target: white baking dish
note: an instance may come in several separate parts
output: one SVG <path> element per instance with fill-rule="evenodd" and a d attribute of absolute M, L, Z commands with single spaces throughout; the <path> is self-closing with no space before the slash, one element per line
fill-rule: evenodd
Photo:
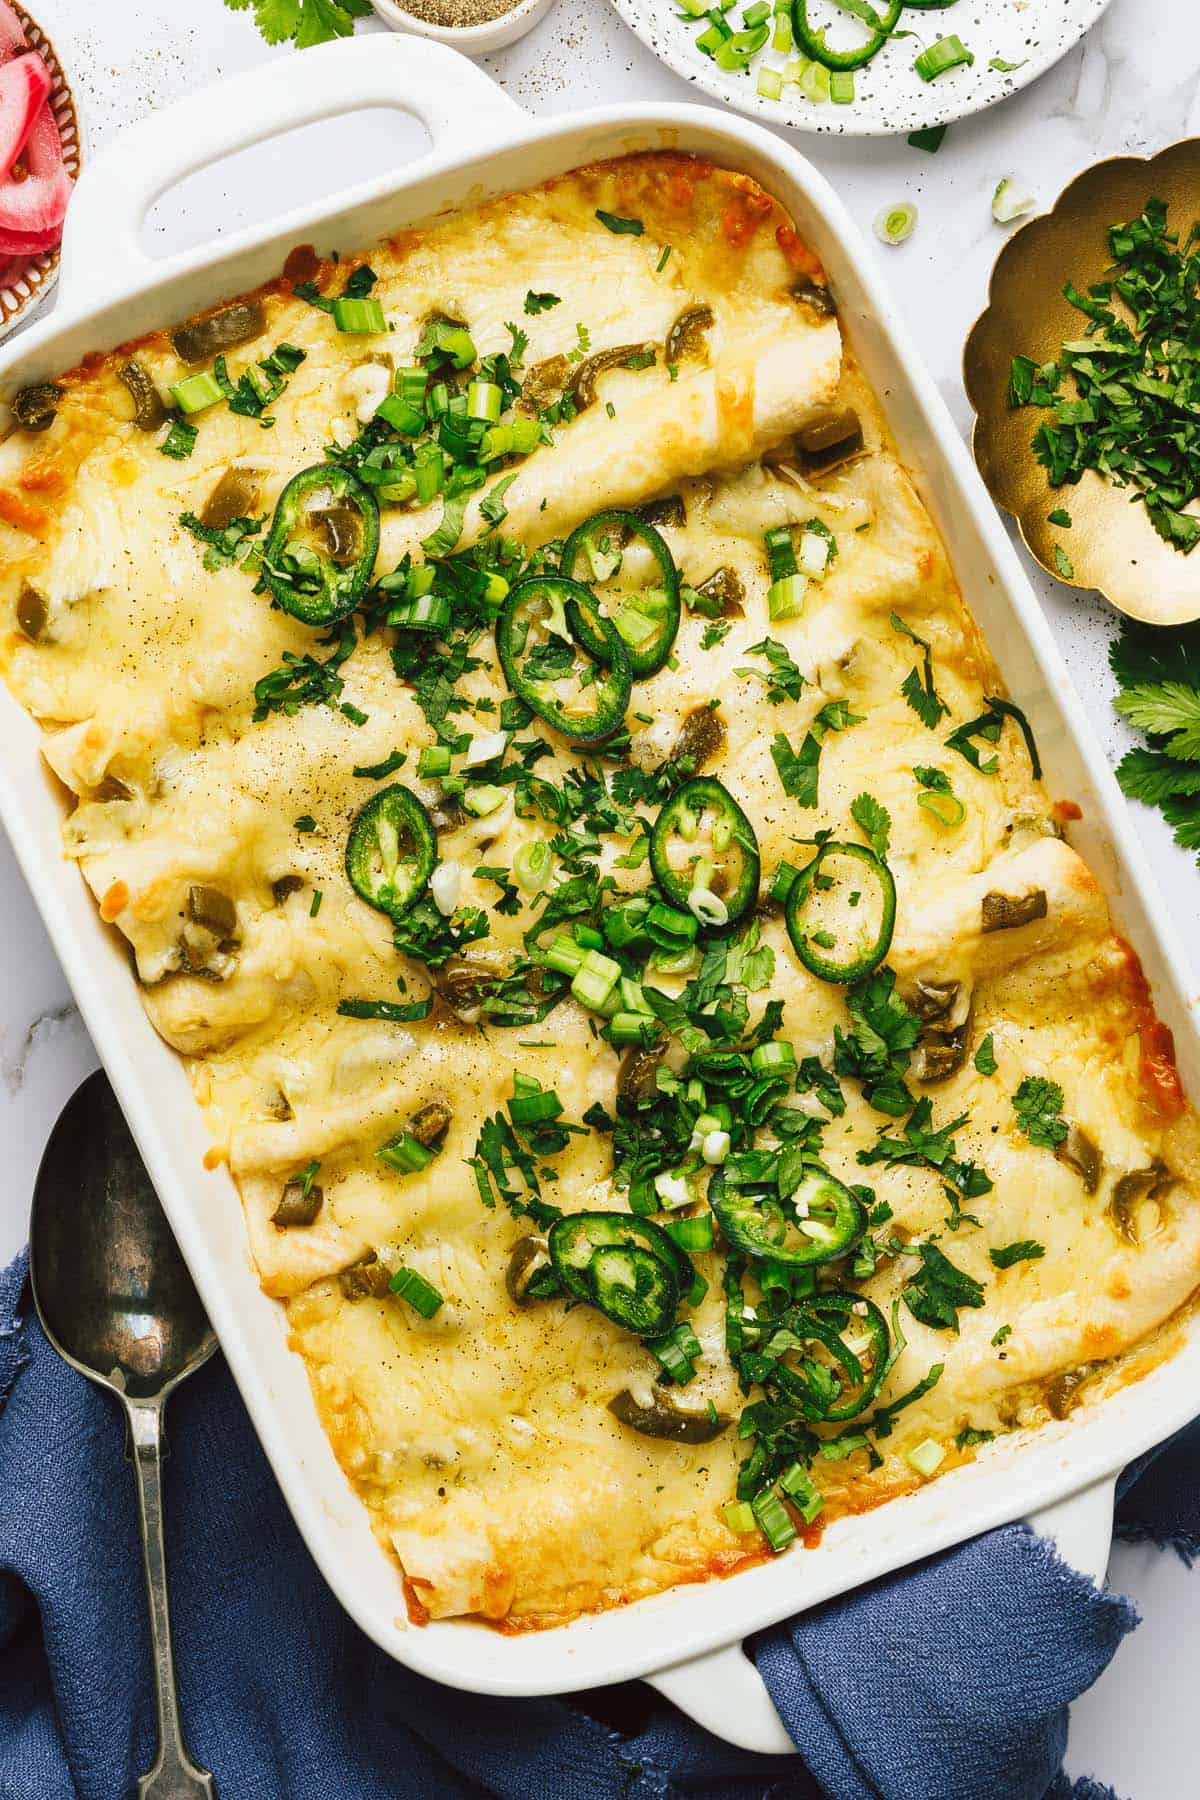
<path fill-rule="evenodd" d="M 690 150 L 753 174 L 787 207 L 829 268 L 847 333 L 875 384 L 1013 694 L 1036 727 L 1055 794 L 1077 799 L 1085 815 L 1073 836 L 1109 889 L 1119 923 L 1142 954 L 1161 1014 L 1176 1031 L 1183 1078 L 1200 1094 L 1200 1034 L 1175 933 L 1146 874 L 1125 811 L 1022 570 L 947 412 L 848 217 L 826 181 L 797 153 L 756 125 L 697 106 L 622 106 L 535 122 L 455 52 L 415 39 L 370 37 L 279 61 L 143 121 L 85 171 L 68 220 L 59 311 L 0 356 L 0 395 L 275 275 L 295 242 L 345 250 L 484 195 L 524 187 L 593 159 L 654 147 Z M 496 1694 L 550 1694 L 644 1675 L 719 1735 L 758 1749 L 781 1752 L 790 1744 L 740 1643 L 749 1632 L 1007 1520 L 1034 1517 L 1077 1565 L 1099 1576 L 1107 1561 L 1115 1471 L 1193 1416 L 1200 1387 L 1200 1331 L 1174 1360 L 1095 1410 L 1024 1440 L 1008 1439 L 920 1493 L 829 1528 L 822 1543 L 722 1581 L 692 1586 L 545 1633 L 510 1638 L 464 1622 L 409 1627 L 398 1572 L 371 1536 L 366 1513 L 344 1480 L 315 1415 L 302 1362 L 286 1349 L 282 1309 L 262 1295 L 250 1264 L 238 1197 L 225 1171 L 203 1172 L 207 1135 L 181 1065 L 148 1024 L 124 957 L 60 848 L 61 794 L 39 759 L 36 728 L 5 692 L 0 702 L 0 809 L 95 1043 L 113 1081 L 295 1519 L 326 1579 L 361 1628 L 401 1663 L 454 1687 Z M 212 247 L 157 262 L 139 239 L 147 208 L 185 174 L 249 143 L 333 114 L 373 105 L 403 108 L 427 126 L 433 148 L 411 167 Z"/>

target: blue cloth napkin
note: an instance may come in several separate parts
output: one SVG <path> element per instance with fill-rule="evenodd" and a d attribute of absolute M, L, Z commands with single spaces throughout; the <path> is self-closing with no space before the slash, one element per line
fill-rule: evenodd
<path fill-rule="evenodd" d="M 1125 1599 L 1097 1591 L 1024 1527 L 1005 1528 L 809 1613 L 757 1640 L 754 1655 L 801 1754 L 793 1758 L 756 1758 L 711 1738 L 640 1683 L 561 1700 L 488 1700 L 441 1688 L 391 1663 L 358 1631 L 330 1594 L 299 1539 L 222 1360 L 216 1357 L 170 1403 L 165 1506 L 179 1689 L 192 1754 L 214 1772 L 221 1800 L 395 1800 L 399 1797 L 501 1796 L 505 1800 L 821 1800 L 1115 1800 L 1090 1781 L 1072 1786 L 1060 1772 L 1068 1703 L 1096 1679 L 1137 1617 Z M 133 1480 L 114 1403 L 57 1358 L 31 1316 L 23 1259 L 0 1275 L 0 1800 L 128 1800 L 153 1754 L 155 1729 Z M 1200 1437 L 1191 1432 L 1131 1471 L 1120 1509 L 1120 1530 L 1195 1553 L 1200 1525 Z"/>

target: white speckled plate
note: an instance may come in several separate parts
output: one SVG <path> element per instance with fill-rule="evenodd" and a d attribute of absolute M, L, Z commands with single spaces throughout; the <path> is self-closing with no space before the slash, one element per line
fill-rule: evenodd
<path fill-rule="evenodd" d="M 766 49 L 746 73 L 725 73 L 694 44 L 708 21 L 681 18 L 674 0 L 611 0 L 616 9 L 641 40 L 674 71 L 713 96 L 768 123 L 816 133 L 851 136 L 904 133 L 949 122 L 989 107 L 1036 79 L 1073 46 L 1101 16 L 1111 0 L 962 0 L 939 8 L 907 10 L 898 28 L 914 35 L 892 39 L 856 76 L 854 104 L 815 103 L 789 83 L 778 102 L 763 98 L 756 92 L 757 69 L 763 63 L 780 68 L 789 58 Z M 922 81 L 912 65 L 920 49 L 953 32 L 975 56 L 974 66 L 956 68 L 932 82 Z M 836 49 L 863 41 L 862 29 L 829 0 L 810 0 L 810 20 L 817 25 L 831 24 L 830 41 Z M 745 0 L 738 0 L 726 17 L 738 30 Z M 993 60 L 1022 65 L 1011 72 L 988 67 Z"/>

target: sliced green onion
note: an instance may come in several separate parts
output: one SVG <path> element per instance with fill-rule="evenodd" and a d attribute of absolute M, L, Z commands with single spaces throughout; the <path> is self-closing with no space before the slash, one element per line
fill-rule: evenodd
<path fill-rule="evenodd" d="M 662 1337 L 648 1342 L 647 1347 L 655 1356 L 669 1377 L 682 1386 L 695 1376 L 694 1362 L 702 1353 L 702 1348 L 691 1325 L 686 1321 L 681 1321 Z"/>
<path fill-rule="evenodd" d="M 823 1509 L 824 1503 L 822 1496 L 806 1470 L 799 1462 L 790 1465 L 779 1478 L 779 1486 L 797 1508 L 806 1523 L 811 1523 Z"/>
<path fill-rule="evenodd" d="M 729 915 L 727 904 L 709 889 L 699 885 L 692 888 L 687 897 L 688 908 L 699 924 L 716 928 L 721 927 L 728 923 Z"/>
<path fill-rule="evenodd" d="M 777 101 L 782 98 L 783 76 L 778 69 L 764 65 L 759 68 L 757 75 L 756 90 L 761 97 Z"/>
<path fill-rule="evenodd" d="M 651 908 L 646 920 L 647 927 L 652 931 L 656 930 L 672 938 L 685 940 L 690 943 L 696 938 L 698 928 L 696 919 L 689 914 L 681 912 L 658 901 Z"/>
<path fill-rule="evenodd" d="M 998 224 L 1007 224 L 1033 210 L 1036 205 L 1036 197 L 1010 176 L 999 181 L 994 193 L 992 203 L 992 216 Z"/>
<path fill-rule="evenodd" d="M 215 376 L 208 370 L 184 378 L 179 382 L 171 385 L 169 390 L 172 402 L 179 411 L 186 414 L 192 414 L 206 409 L 224 399 L 225 395 Z"/>
<path fill-rule="evenodd" d="M 409 406 L 417 410 L 423 410 L 428 380 L 427 372 L 419 366 L 402 366 L 396 370 L 393 385 L 396 396 Z"/>
<path fill-rule="evenodd" d="M 483 420 L 493 425 L 499 420 L 503 405 L 503 391 L 496 383 L 483 380 L 475 380 L 469 383 L 467 390 L 467 413 L 470 418 Z"/>
<path fill-rule="evenodd" d="M 434 1152 L 422 1144 L 409 1132 L 403 1131 L 382 1146 L 376 1153 L 379 1160 L 401 1173 L 421 1172 L 433 1160 Z"/>
<path fill-rule="evenodd" d="M 755 1048 L 751 1055 L 751 1068 L 755 1074 L 780 1073 L 787 1072 L 798 1066 L 795 1051 L 791 1043 L 785 1040 L 772 1040 Z"/>
<path fill-rule="evenodd" d="M 398 394 L 389 394 L 380 404 L 375 413 L 375 418 L 382 420 L 403 436 L 416 436 L 424 429 L 427 422 L 423 410 L 416 408 Z"/>
<path fill-rule="evenodd" d="M 780 54 L 787 54 L 794 48 L 794 38 L 789 14 L 785 11 L 781 12 L 777 7 L 774 21 L 771 45 L 773 51 Z"/>
<path fill-rule="evenodd" d="M 514 1125 L 525 1126 L 546 1123 L 558 1117 L 563 1111 L 562 1103 L 554 1090 L 541 1090 L 516 1095 L 508 1102 L 508 1109 Z"/>
<path fill-rule="evenodd" d="M 448 747 L 441 745 L 436 745 L 424 748 L 420 751 L 418 761 L 418 774 L 423 777 L 442 777 L 449 773 L 451 765 L 451 753 Z"/>
<path fill-rule="evenodd" d="M 548 966 L 560 973 L 573 976 L 581 969 L 585 953 L 574 939 L 563 934 L 556 938 L 545 954 L 545 959 Z"/>
<path fill-rule="evenodd" d="M 918 214 L 916 206 L 906 201 L 883 209 L 877 214 L 873 222 L 874 234 L 883 242 L 892 246 L 897 246 L 905 242 L 912 234 L 917 222 Z"/>
<path fill-rule="evenodd" d="M 589 949 L 583 953 L 580 965 L 572 980 L 571 992 L 579 1003 L 593 1010 L 600 1010 L 608 1001 L 621 974 L 620 965 L 599 950 Z"/>
<path fill-rule="evenodd" d="M 429 503 L 442 490 L 445 476 L 444 454 L 440 446 L 429 440 L 418 445 L 415 452 L 412 472 L 416 485 L 416 497 L 421 504 Z"/>
<path fill-rule="evenodd" d="M 684 1219 L 666 1219 L 663 1226 L 679 1247 L 690 1254 L 713 1250 L 714 1245 L 714 1228 L 712 1216 L 708 1214 Z"/>
<path fill-rule="evenodd" d="M 723 1516 L 728 1529 L 736 1535 L 748 1535 L 757 1529 L 757 1521 L 753 1510 L 749 1502 L 732 1502 L 723 1507 Z"/>
<path fill-rule="evenodd" d="M 783 860 L 778 866 L 772 879 L 769 891 L 771 898 L 781 905 L 785 902 L 798 873 L 794 866 Z"/>
<path fill-rule="evenodd" d="M 542 426 L 538 419 L 517 418 L 501 424 L 493 424 L 484 434 L 480 451 L 480 461 L 489 462 L 509 454 L 526 455 L 532 452 L 542 440 Z"/>
<path fill-rule="evenodd" d="M 719 46 L 715 54 L 718 67 L 727 72 L 739 72 L 747 67 L 752 58 L 764 47 L 770 34 L 770 26 L 763 24 L 753 29 L 736 32 Z"/>
<path fill-rule="evenodd" d="M 807 586 L 807 576 L 798 572 L 771 583 L 768 592 L 768 612 L 771 620 L 785 619 L 802 615 Z"/>
<path fill-rule="evenodd" d="M 482 784 L 467 787 L 463 795 L 463 806 L 475 817 L 482 818 L 490 816 L 502 806 L 508 796 L 508 790 L 494 785 Z"/>
<path fill-rule="evenodd" d="M 533 839 L 522 845 L 513 859 L 513 875 L 518 885 L 527 893 L 536 894 L 545 887 L 553 865 L 553 853 L 549 843 L 544 839 Z"/>
<path fill-rule="evenodd" d="M 918 804 L 932 815 L 942 824 L 948 827 L 952 827 L 962 824 L 966 814 L 965 805 L 959 797 L 951 793 L 928 790 L 924 790 L 917 795 Z"/>
<path fill-rule="evenodd" d="M 410 1304 L 422 1318 L 431 1319 L 443 1305 L 443 1298 L 436 1288 L 416 1271 L 401 1265 L 392 1276 L 389 1284 L 392 1291 Z"/>
<path fill-rule="evenodd" d="M 940 39 L 919 54 L 914 62 L 914 69 L 924 81 L 931 82 L 955 67 L 973 64 L 974 56 L 965 46 L 958 34 L 951 34 Z"/>
<path fill-rule="evenodd" d="M 769 0 L 753 0 L 753 3 L 744 8 L 742 16 L 742 25 L 748 29 L 756 28 L 771 16 L 772 10 Z"/>
<path fill-rule="evenodd" d="M 404 599 L 388 609 L 387 618 L 389 624 L 398 628 L 431 632 L 442 632 L 449 626 L 451 618 L 451 602 L 447 596 L 429 593 Z"/>
<path fill-rule="evenodd" d="M 657 1019 L 652 1015 L 640 1010 L 621 1010 L 614 1014 L 607 1027 L 610 1040 L 616 1045 L 637 1045 L 648 1048 L 655 1043 L 661 1034 Z"/>
<path fill-rule="evenodd" d="M 654 1179 L 654 1190 L 661 1204 L 669 1210 L 692 1204 L 695 1198 L 685 1174 L 678 1171 L 661 1171 Z"/>
<path fill-rule="evenodd" d="M 777 1552 L 783 1549 L 797 1537 L 795 1525 L 783 1502 L 773 1489 L 765 1489 L 751 1501 L 752 1512 L 771 1549 Z"/>
<path fill-rule="evenodd" d="M 945 1459 L 945 1449 L 933 1439 L 929 1437 L 906 1454 L 906 1460 L 923 1478 L 928 1479 L 932 1477 Z"/>
<path fill-rule="evenodd" d="M 339 297 L 333 301 L 333 319 L 339 332 L 358 334 L 376 334 L 386 331 L 387 325 L 380 300 L 372 296 L 358 298 Z"/>
<path fill-rule="evenodd" d="M 829 77 L 830 99 L 834 104 L 853 104 L 855 97 L 854 70 L 832 70 Z"/>
<path fill-rule="evenodd" d="M 704 31 L 699 34 L 695 40 L 697 48 L 710 57 L 715 57 L 716 53 L 725 42 L 729 40 L 732 34 L 728 27 L 721 21 L 709 23 Z"/>
<path fill-rule="evenodd" d="M 802 71 L 797 84 L 806 98 L 816 103 L 824 103 L 830 99 L 830 71 L 823 65 L 810 59 Z"/>

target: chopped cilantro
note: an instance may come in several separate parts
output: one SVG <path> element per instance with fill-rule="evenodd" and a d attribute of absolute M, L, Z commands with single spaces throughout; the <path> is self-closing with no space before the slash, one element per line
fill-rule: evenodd
<path fill-rule="evenodd" d="M 188 511 L 180 515 L 179 522 L 206 547 L 203 562 L 205 569 L 211 572 L 243 562 L 258 548 L 249 541 L 262 530 L 264 520 L 240 516 L 221 527 L 205 525 L 194 513 Z"/>
<path fill-rule="evenodd" d="M 166 435 L 158 447 L 160 453 L 174 460 L 185 460 L 191 455 L 198 437 L 198 428 L 182 419 L 174 419 Z"/>
<path fill-rule="evenodd" d="M 998 1065 L 995 1054 L 993 1035 L 989 1032 L 980 1043 L 974 1057 L 974 1066 L 979 1073 L 985 1076 L 989 1076 L 995 1073 Z"/>
<path fill-rule="evenodd" d="M 377 764 L 353 766 L 352 773 L 355 777 L 374 780 L 381 780 L 398 771 L 407 760 L 407 752 L 395 750 Z"/>
<path fill-rule="evenodd" d="M 532 290 L 527 291 L 524 302 L 524 311 L 526 315 L 535 315 L 548 310 L 562 303 L 560 297 L 550 292 L 539 292 Z"/>
<path fill-rule="evenodd" d="M 870 794 L 863 792 L 858 795 L 851 804 L 851 816 L 869 842 L 874 853 L 881 861 L 886 860 L 889 849 L 891 818 L 887 809 Z"/>
<path fill-rule="evenodd" d="M 963 1307 L 975 1309 L 984 1306 L 984 1289 L 975 1279 L 956 1267 L 935 1244 L 927 1241 L 915 1246 L 922 1268 L 903 1288 L 903 1297 L 908 1310 L 921 1322 L 932 1328 L 959 1332 L 958 1311 Z"/>
<path fill-rule="evenodd" d="M 993 1248 L 990 1252 L 990 1260 L 997 1269 L 1004 1270 L 1022 1261 L 1041 1259 L 1045 1254 L 1044 1246 L 1033 1240 L 1022 1240 L 1000 1248 Z"/>
<path fill-rule="evenodd" d="M 1062 1089 L 1058 1084 L 1038 1076 L 1025 1077 L 1011 1098 L 1018 1126 L 1034 1145 L 1053 1149 L 1069 1135 L 1066 1121 L 1060 1116 L 1064 1098 Z"/>
<path fill-rule="evenodd" d="M 1012 1333 L 1012 1328 L 1010 1324 L 1003 1324 L 992 1337 L 991 1341 L 992 1347 L 1000 1347 L 1006 1342 Z"/>
<path fill-rule="evenodd" d="M 769 637 L 747 649 L 746 655 L 762 655 L 768 663 L 768 671 L 739 666 L 737 674 L 758 679 L 765 683 L 768 700 L 777 705 L 786 699 L 797 700 L 806 682 L 799 669 L 783 644 Z"/>
<path fill-rule="evenodd" d="M 934 683 L 931 645 L 911 628 L 898 614 L 892 613 L 889 620 L 893 630 L 905 636 L 924 652 L 922 667 L 913 668 L 901 684 L 901 692 L 909 705 L 929 730 L 936 729 L 942 717 L 948 715 L 949 708 L 938 693 Z"/>

